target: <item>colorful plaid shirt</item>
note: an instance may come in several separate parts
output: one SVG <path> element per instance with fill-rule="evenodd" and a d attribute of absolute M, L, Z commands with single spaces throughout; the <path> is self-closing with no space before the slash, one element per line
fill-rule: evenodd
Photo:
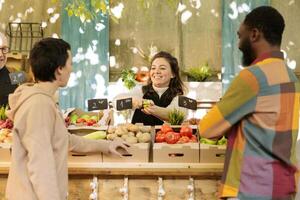
<path fill-rule="evenodd" d="M 207 138 L 212 133 L 219 133 L 227 136 L 228 140 L 222 180 L 222 185 L 220 188 L 220 197 L 237 197 L 242 200 L 251 199 L 259 200 L 280 199 L 293 199 L 296 189 L 296 154 L 295 147 L 298 133 L 300 85 L 292 70 L 287 67 L 285 63 L 281 52 L 270 52 L 255 60 L 251 66 L 244 69 L 236 76 L 231 85 L 219 103 L 204 117 L 200 123 L 200 135 L 205 134 Z"/>

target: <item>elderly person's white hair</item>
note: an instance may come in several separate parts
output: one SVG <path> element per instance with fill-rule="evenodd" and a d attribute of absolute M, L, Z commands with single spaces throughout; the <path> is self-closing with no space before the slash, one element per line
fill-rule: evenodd
<path fill-rule="evenodd" d="M 0 47 L 5 46 L 9 45 L 8 44 L 7 38 L 1 31 L 0 34 Z"/>

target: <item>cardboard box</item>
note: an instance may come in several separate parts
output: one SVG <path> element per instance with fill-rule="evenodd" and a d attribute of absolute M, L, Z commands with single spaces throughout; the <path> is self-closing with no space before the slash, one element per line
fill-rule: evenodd
<path fill-rule="evenodd" d="M 200 150 L 199 143 L 193 143 L 175 144 L 159 143 L 155 143 L 155 140 L 153 140 L 153 162 L 164 163 L 199 163 L 200 155 Z M 197 126 L 191 126 L 193 130 L 193 134 L 196 134 L 198 139 Z M 181 126 L 171 126 L 175 132 L 179 132 Z M 161 128 L 161 126 L 155 126 L 155 133 L 159 131 Z"/>
<path fill-rule="evenodd" d="M 10 162 L 11 158 L 11 144 L 3 143 L 1 143 L 0 146 L 0 162 Z"/>
<path fill-rule="evenodd" d="M 132 144 L 130 148 L 129 146 L 129 150 L 128 153 L 124 152 L 120 152 L 123 156 L 122 158 L 115 156 L 111 155 L 107 155 L 103 154 L 103 162 L 140 162 L 145 163 L 149 162 L 150 147 L 150 143 L 139 143 L 135 144 Z"/>
<path fill-rule="evenodd" d="M 224 145 L 219 145 L 201 144 L 200 142 L 200 163 L 224 163 L 225 156 L 226 150 L 226 146 Z"/>
<path fill-rule="evenodd" d="M 151 141 L 147 143 L 141 143 L 131 144 L 127 154 L 125 151 L 121 152 L 120 152 L 123 156 L 124 157 L 120 157 L 112 155 L 107 155 L 103 154 L 103 162 L 138 162 L 142 163 L 149 162 L 151 145 Z M 144 126 L 141 124 L 137 124 L 135 125 L 140 126 L 147 127 L 148 131 L 141 131 L 143 132 L 147 132 L 151 134 L 151 139 L 153 138 L 154 134 L 154 129 L 149 126 Z M 113 127 L 117 129 L 120 127 L 125 126 L 128 132 L 132 132 L 137 133 L 135 132 L 140 132 L 141 130 L 138 131 L 130 130 L 129 126 L 128 126 L 125 124 L 118 124 L 120 125 Z"/>
<path fill-rule="evenodd" d="M 69 152 L 68 157 L 68 163 L 97 163 L 102 162 L 102 157 L 101 153 L 85 154 L 81 154 L 77 153 Z"/>

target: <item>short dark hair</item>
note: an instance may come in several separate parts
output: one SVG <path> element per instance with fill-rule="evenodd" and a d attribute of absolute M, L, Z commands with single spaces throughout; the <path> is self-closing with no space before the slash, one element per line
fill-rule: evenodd
<path fill-rule="evenodd" d="M 248 14 L 246 16 L 244 21 L 244 25 L 248 26 L 250 28 L 256 28 L 261 31 L 264 35 L 265 40 L 268 42 L 272 45 L 276 45 L 280 46 L 281 45 L 283 30 L 284 32 L 285 24 L 284 19 L 282 15 L 274 8 L 269 6 L 261 6 L 254 9 Z"/>
<path fill-rule="evenodd" d="M 36 81 L 52 81 L 56 80 L 55 75 L 55 71 L 58 67 L 62 67 L 65 66 L 66 61 L 68 58 L 68 53 L 67 51 L 71 49 L 70 44 L 61 39 L 51 38 L 44 38 L 36 43 L 30 52 L 29 61 L 31 66 L 32 72 Z"/>
<path fill-rule="evenodd" d="M 179 73 L 180 72 L 178 62 L 176 58 L 169 53 L 164 51 L 161 51 L 154 55 L 154 56 L 151 60 L 151 66 L 153 62 L 153 61 L 158 58 L 164 58 L 170 64 L 172 73 L 174 74 L 174 78 L 171 79 L 169 85 L 170 92 L 167 94 L 167 98 L 173 99 L 175 96 L 179 95 L 183 95 L 184 91 L 184 86 Z M 152 83 L 151 78 L 150 78 L 147 85 L 143 87 L 143 93 L 147 92 L 148 89 L 152 87 Z"/>

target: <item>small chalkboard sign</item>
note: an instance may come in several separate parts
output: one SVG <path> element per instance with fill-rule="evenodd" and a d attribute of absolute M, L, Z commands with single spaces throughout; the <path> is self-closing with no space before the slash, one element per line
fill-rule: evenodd
<path fill-rule="evenodd" d="M 128 98 L 124 99 L 121 99 L 117 100 L 116 105 L 117 103 L 117 110 L 119 111 L 128 109 L 132 109 L 132 98 Z"/>
<path fill-rule="evenodd" d="M 20 84 L 25 82 L 26 80 L 25 72 L 21 71 L 19 72 L 14 72 L 9 74 L 11 84 L 14 85 Z"/>
<path fill-rule="evenodd" d="M 88 111 L 99 110 L 104 110 L 108 108 L 108 100 L 106 99 L 89 99 L 88 102 Z"/>
<path fill-rule="evenodd" d="M 183 96 L 179 96 L 178 104 L 180 107 L 184 107 L 188 109 L 195 110 L 197 110 L 197 101 L 193 99 Z"/>

